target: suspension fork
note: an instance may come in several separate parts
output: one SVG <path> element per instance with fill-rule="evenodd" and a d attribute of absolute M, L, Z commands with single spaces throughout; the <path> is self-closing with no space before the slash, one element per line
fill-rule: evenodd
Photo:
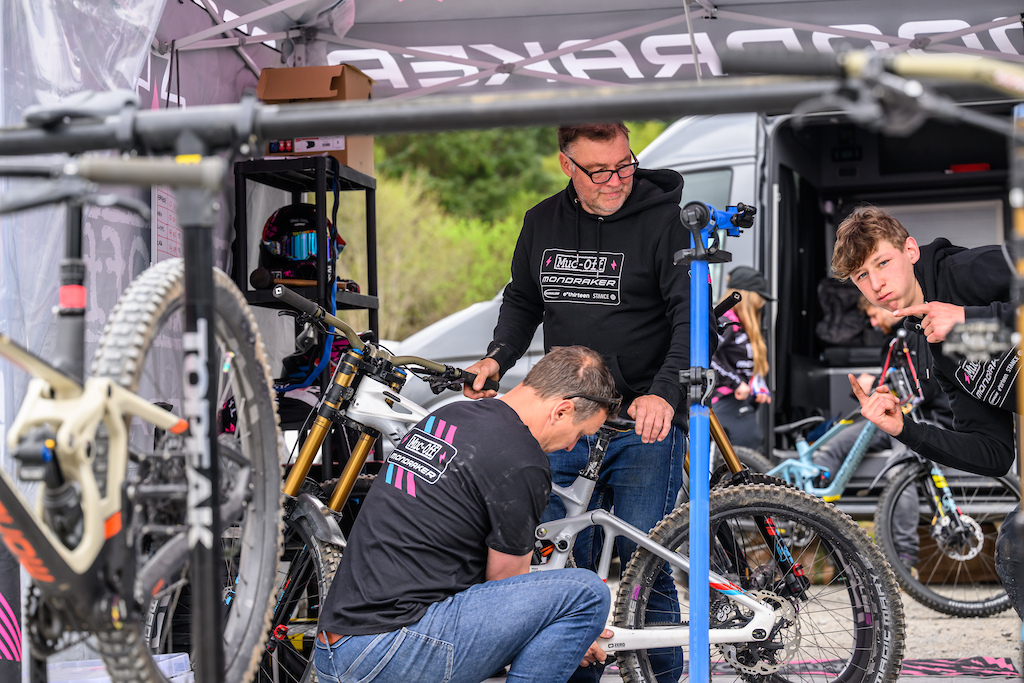
<path fill-rule="evenodd" d="M 931 502 L 934 514 L 932 522 L 933 526 L 938 519 L 948 516 L 957 524 L 961 524 L 960 511 L 941 468 L 937 465 L 919 461 L 919 466 L 923 472 L 927 472 L 926 476 L 920 476 L 927 498 Z"/>
<path fill-rule="evenodd" d="M 316 456 L 333 424 L 339 421 L 339 417 L 354 393 L 353 386 L 360 373 L 360 364 L 363 360 L 363 352 L 351 347 L 343 356 L 325 396 L 319 406 L 312 428 L 303 443 L 295 464 L 287 476 L 283 489 L 285 494 L 294 497 L 298 495 Z M 379 436 L 379 432 L 368 427 L 360 427 L 360 436 L 348 459 L 328 504 L 333 511 L 339 512 L 353 489 L 361 469 Z"/>
<path fill-rule="evenodd" d="M 810 584 L 804 573 L 802 565 L 796 562 L 780 536 L 774 521 L 770 516 L 754 515 L 753 519 L 764 541 L 772 550 L 773 557 L 783 573 L 783 577 L 787 587 L 792 595 L 799 598 L 805 597 L 805 590 Z M 711 435 L 736 483 L 748 483 L 752 481 L 748 470 L 741 464 L 729 439 L 721 423 L 715 414 L 713 409 L 709 408 Z M 716 536 L 725 550 L 737 565 L 737 569 L 740 576 L 750 577 L 750 568 L 744 553 L 727 528 L 723 526 L 716 530 Z"/>

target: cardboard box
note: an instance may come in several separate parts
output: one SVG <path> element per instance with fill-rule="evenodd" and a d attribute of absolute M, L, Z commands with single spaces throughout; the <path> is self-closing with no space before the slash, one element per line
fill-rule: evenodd
<path fill-rule="evenodd" d="M 257 87 L 257 96 L 265 102 L 272 104 L 285 104 L 295 102 L 325 102 L 335 100 L 364 100 L 372 98 L 372 79 L 351 65 L 342 64 L 335 66 L 318 66 L 283 68 L 266 68 L 261 71 Z M 342 164 L 368 175 L 373 176 L 373 136 L 332 136 L 328 137 L 267 141 L 266 156 L 301 156 L 328 153 Z"/>

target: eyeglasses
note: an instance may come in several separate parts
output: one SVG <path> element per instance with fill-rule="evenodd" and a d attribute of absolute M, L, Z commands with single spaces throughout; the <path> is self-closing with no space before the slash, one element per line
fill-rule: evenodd
<path fill-rule="evenodd" d="M 609 416 L 614 416 L 618 415 L 622 400 L 621 396 L 617 394 L 612 397 L 602 397 L 580 394 L 575 394 L 564 396 L 562 400 L 569 400 L 579 398 L 595 402 L 606 407 Z"/>
<path fill-rule="evenodd" d="M 639 162 L 631 150 L 630 152 L 633 162 L 629 164 L 619 167 L 613 170 L 600 170 L 592 172 L 586 170 L 582 166 L 563 151 L 562 153 L 582 172 L 587 175 L 594 184 L 604 184 L 610 181 L 613 174 L 618 175 L 620 179 L 625 179 L 632 176 L 639 166 Z"/>

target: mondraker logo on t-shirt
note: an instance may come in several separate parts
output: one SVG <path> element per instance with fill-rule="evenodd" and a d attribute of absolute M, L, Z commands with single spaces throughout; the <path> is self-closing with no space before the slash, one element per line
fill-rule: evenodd
<path fill-rule="evenodd" d="M 580 252 L 558 249 L 548 249 L 543 252 L 540 273 L 540 283 L 544 301 L 571 302 L 610 305 L 618 305 L 620 298 L 620 281 L 624 255 L 620 253 L 606 252 Z"/>
<path fill-rule="evenodd" d="M 384 481 L 415 497 L 416 479 L 432 485 L 442 476 L 459 451 L 452 445 L 457 427 L 435 416 L 430 416 L 425 423 L 423 429 L 415 428 L 406 435 L 388 458 Z"/>

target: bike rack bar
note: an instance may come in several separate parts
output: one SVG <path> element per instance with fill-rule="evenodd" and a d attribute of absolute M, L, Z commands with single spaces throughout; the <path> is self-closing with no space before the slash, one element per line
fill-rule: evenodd
<path fill-rule="evenodd" d="M 260 139 L 317 135 L 370 134 L 553 124 L 621 118 L 676 118 L 683 115 L 751 111 L 788 111 L 799 103 L 836 87 L 835 81 L 786 78 L 728 79 L 702 84 L 682 83 L 626 88 L 583 88 L 554 92 L 510 93 L 506 95 L 436 97 L 425 100 L 268 105 L 250 101 L 239 104 L 198 106 L 181 109 L 128 111 L 103 121 L 74 122 L 46 129 L 27 127 L 0 129 L 0 155 L 24 155 L 54 153 L 74 153 L 103 149 L 135 150 L 151 154 L 174 154 L 178 135 L 184 130 L 193 133 L 212 151 L 228 149 L 246 141 L 250 132 Z"/>

